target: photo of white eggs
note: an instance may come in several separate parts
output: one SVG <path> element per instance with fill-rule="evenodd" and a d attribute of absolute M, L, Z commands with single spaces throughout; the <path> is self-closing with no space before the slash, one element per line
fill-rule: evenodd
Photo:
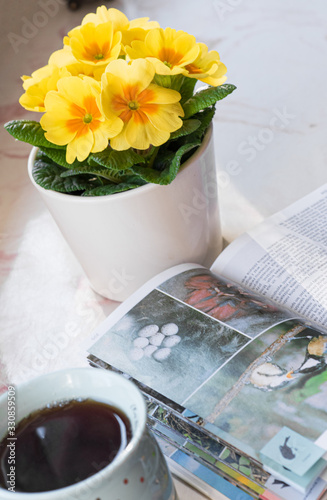
<path fill-rule="evenodd" d="M 130 359 L 134 361 L 138 361 L 144 357 L 152 358 L 157 361 L 161 362 L 167 359 L 171 354 L 173 348 L 181 342 L 181 337 L 177 334 L 180 328 L 174 323 L 166 323 L 160 327 L 155 324 L 150 324 L 145 326 L 138 331 L 136 336 L 133 341 L 133 347 L 129 354 Z"/>

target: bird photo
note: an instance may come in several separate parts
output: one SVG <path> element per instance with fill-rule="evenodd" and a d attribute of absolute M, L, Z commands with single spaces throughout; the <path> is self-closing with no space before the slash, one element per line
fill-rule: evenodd
<path fill-rule="evenodd" d="M 288 384 L 289 384 L 292 378 L 292 370 L 288 371 L 282 368 L 276 364 L 269 362 L 264 362 L 253 370 L 250 377 L 250 381 L 253 386 L 257 388 L 265 391 L 269 391 L 283 387 Z"/>
<path fill-rule="evenodd" d="M 287 436 L 283 444 L 279 446 L 279 450 L 280 452 L 283 457 L 284 458 L 288 460 L 293 460 L 296 456 L 295 452 L 294 454 L 293 448 L 288 445 L 288 442 L 290 438 L 290 436 Z"/>
<path fill-rule="evenodd" d="M 305 354 L 304 358 L 300 365 L 295 369 L 289 371 L 290 378 L 297 374 L 310 374 L 322 371 L 326 369 L 327 365 L 327 335 L 317 334 L 314 333 L 305 337 L 299 336 L 293 340 L 300 340 L 307 339 L 309 340 L 306 347 Z"/>

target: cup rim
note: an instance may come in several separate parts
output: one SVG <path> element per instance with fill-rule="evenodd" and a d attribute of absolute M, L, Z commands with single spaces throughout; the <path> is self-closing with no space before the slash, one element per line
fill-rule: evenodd
<path fill-rule="evenodd" d="M 123 464 L 130 458 L 130 454 L 136 449 L 146 429 L 147 413 L 145 400 L 137 386 L 133 382 L 122 375 L 115 372 L 99 368 L 87 367 L 75 367 L 73 368 L 67 368 L 43 374 L 16 385 L 15 388 L 17 397 L 26 388 L 36 387 L 42 378 L 43 383 L 53 381 L 58 377 L 64 376 L 70 374 L 74 374 L 90 372 L 92 376 L 96 373 L 101 376 L 108 377 L 117 381 L 134 392 L 135 397 L 140 405 L 140 409 L 139 424 L 130 441 L 124 450 L 116 456 L 111 463 L 91 476 L 83 480 L 65 487 L 47 491 L 37 492 L 15 492 L 14 495 L 17 500 L 30 500 L 33 498 L 41 500 L 56 500 L 60 495 L 60 498 L 66 498 L 63 496 L 66 492 L 68 498 L 84 488 L 92 488 L 92 483 L 101 477 L 109 476 L 118 467 Z M 0 487 L 0 500 L 12 499 L 13 492 Z M 0 395 L 0 406 L 6 403 L 7 391 Z M 0 436 L 0 442 L 6 435 L 6 431 L 3 436 Z M 49 397 L 49 404 L 53 401 Z"/>
<path fill-rule="evenodd" d="M 54 199 L 64 199 L 72 203 L 80 203 L 80 202 L 92 204 L 98 203 L 108 202 L 108 199 L 117 200 L 117 198 L 122 199 L 126 197 L 131 197 L 142 196 L 143 193 L 148 191 L 168 188 L 172 184 L 164 185 L 150 183 L 131 190 L 112 194 L 109 195 L 84 197 L 72 195 L 43 188 L 43 187 L 36 183 L 32 174 L 32 170 L 35 158 L 38 148 L 33 146 L 29 155 L 27 169 L 30 180 L 36 189 L 43 195 L 45 195 Z M 211 121 L 207 129 L 202 142 L 189 159 L 183 164 L 178 173 L 179 176 L 189 165 L 197 160 L 203 153 L 206 150 L 213 135 L 213 125 Z"/>

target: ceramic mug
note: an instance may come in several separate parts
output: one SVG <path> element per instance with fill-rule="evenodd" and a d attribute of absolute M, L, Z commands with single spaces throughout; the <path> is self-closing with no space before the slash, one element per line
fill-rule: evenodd
<path fill-rule="evenodd" d="M 0 488 L 0 500 L 116 500 L 122 499 L 127 500 L 177 500 L 176 494 L 170 473 L 163 455 L 155 439 L 148 430 L 146 424 L 147 417 L 145 400 L 135 384 L 124 377 L 115 373 L 104 370 L 88 367 L 63 370 L 43 375 L 13 388 L 15 394 L 16 408 L 15 419 L 17 423 L 33 411 L 44 408 L 47 404 L 79 398 L 84 399 L 88 398 L 106 403 L 119 409 L 127 416 L 130 421 L 132 429 L 132 437 L 126 448 L 118 454 L 110 464 L 87 479 L 67 487 L 45 492 L 31 493 L 14 492 Z M 8 434 L 8 412 L 9 391 L 0 396 L 0 441 Z"/>

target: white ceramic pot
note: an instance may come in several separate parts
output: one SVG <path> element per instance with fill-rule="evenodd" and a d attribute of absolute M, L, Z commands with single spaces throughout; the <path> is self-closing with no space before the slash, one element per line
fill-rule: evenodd
<path fill-rule="evenodd" d="M 222 249 L 222 239 L 218 205 L 216 171 L 212 127 L 210 127 L 202 144 L 191 158 L 187 160 L 172 183 L 166 186 L 150 184 L 129 191 L 106 196 L 90 197 L 79 197 L 44 189 L 35 182 L 32 176 L 32 169 L 37 149 L 33 148 L 29 157 L 28 168 L 30 179 L 39 192 L 66 240 L 82 267 L 93 289 L 102 296 L 119 301 L 125 300 L 128 296 L 156 274 L 172 266 L 186 262 L 210 265 Z"/>
<path fill-rule="evenodd" d="M 9 428 L 12 429 L 13 413 L 16 424 L 30 413 L 54 403 L 78 398 L 85 399 L 89 398 L 106 403 L 123 411 L 130 421 L 132 429 L 132 437 L 126 448 L 119 453 L 111 463 L 88 478 L 70 486 L 46 492 L 24 493 L 17 491 L 16 466 L 10 472 L 8 489 L 0 488 L 0 500 L 64 500 L 99 500 L 124 498 L 126 500 L 177 500 L 176 494 L 169 470 L 163 455 L 154 437 L 147 429 L 146 422 L 147 418 L 145 402 L 141 393 L 133 383 L 122 376 L 105 370 L 92 368 L 73 368 L 46 374 L 15 387 L 9 386 L 8 391 L 0 397 L 0 441 L 6 436 Z M 10 461 L 15 460 L 17 451 L 15 438 L 9 438 L 8 442 L 12 448 L 9 454 Z M 8 406 L 8 401 L 15 402 L 13 406 Z"/>

